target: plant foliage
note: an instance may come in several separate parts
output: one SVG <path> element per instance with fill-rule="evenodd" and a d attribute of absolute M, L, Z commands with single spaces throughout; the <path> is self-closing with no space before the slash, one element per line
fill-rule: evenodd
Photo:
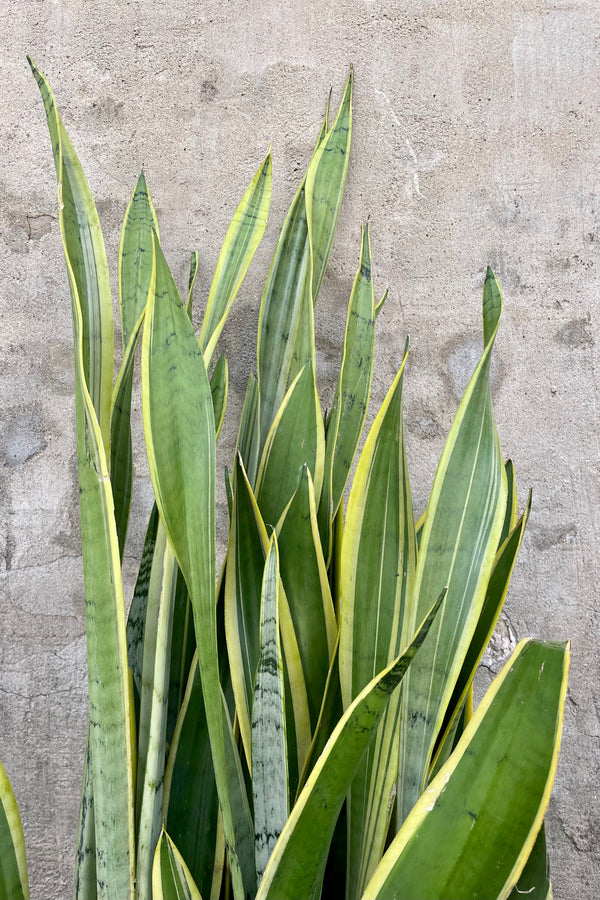
<path fill-rule="evenodd" d="M 190 318 L 197 254 L 182 298 L 162 250 L 156 213 L 142 172 L 125 213 L 118 263 L 123 362 L 114 372 L 112 301 L 102 235 L 93 199 L 46 79 L 30 60 L 45 107 L 57 171 L 60 221 L 73 308 L 77 443 L 85 588 L 90 714 L 75 880 L 76 900 L 200 898 L 246 900 L 507 898 L 518 884 L 550 897 L 543 823 L 557 761 L 569 656 L 568 644 L 522 641 L 473 714 L 473 677 L 501 610 L 529 511 L 518 518 L 514 468 L 503 460 L 492 408 L 489 368 L 502 310 L 501 288 L 489 269 L 483 287 L 483 349 L 446 440 L 424 517 L 415 525 L 403 429 L 404 358 L 358 455 L 371 392 L 376 322 L 386 296 L 376 303 L 368 224 L 362 228 L 358 267 L 350 297 L 338 381 L 331 409 L 324 417 L 317 388 L 314 315 L 338 220 L 348 165 L 352 125 L 352 72 L 333 123 L 326 120 L 282 228 L 263 292 L 258 323 L 256 376 L 250 372 L 234 458 L 224 477 L 229 505 L 229 539 L 220 573 L 216 562 L 217 437 L 226 411 L 228 363 L 214 354 L 229 311 L 265 230 L 271 195 L 271 155 L 267 153 L 239 203 L 224 241 L 197 334 Z M 130 415 L 136 350 L 140 338 L 144 434 L 155 499 L 128 619 L 120 572 L 134 480 Z M 0 769 L 0 897 L 27 897 L 27 875 L 18 812 L 4 771 Z"/>

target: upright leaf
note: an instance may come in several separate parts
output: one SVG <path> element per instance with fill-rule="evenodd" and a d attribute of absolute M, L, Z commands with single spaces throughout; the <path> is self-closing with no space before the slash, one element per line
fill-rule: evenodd
<path fill-rule="evenodd" d="M 258 664 L 260 648 L 260 602 L 267 534 L 239 457 L 237 457 L 234 469 L 233 484 L 233 505 L 227 552 L 227 561 L 225 579 L 225 625 L 231 675 L 241 736 L 250 772 L 252 767 L 251 756 L 251 715 L 255 676 Z"/>
<path fill-rule="evenodd" d="M 144 632 L 149 588 L 159 520 L 158 510 L 155 503 L 153 505 L 146 532 L 142 554 L 135 587 L 127 621 L 126 631 L 128 664 L 132 672 L 134 701 L 136 713 L 136 722 L 139 723 L 139 710 L 142 680 Z"/>
<path fill-rule="evenodd" d="M 274 534 L 270 541 L 265 566 L 261 597 L 260 652 L 255 682 L 252 710 L 252 787 L 253 792 L 256 875 L 259 884 L 276 842 L 288 818 L 288 799 L 289 795 L 283 666 L 279 633 L 279 574 L 277 540 Z"/>
<path fill-rule="evenodd" d="M 371 267 L 369 228 L 368 223 L 362 230 L 360 263 L 354 282 L 349 303 L 341 366 L 333 405 L 327 430 L 323 488 L 319 508 L 319 526 L 326 559 L 330 557 L 331 533 L 332 523 L 340 503 L 359 442 L 366 415 L 371 385 L 375 333 L 374 294 Z"/>
<path fill-rule="evenodd" d="M 258 378 L 260 397 L 260 451 L 264 446 L 272 423 L 283 400 L 287 385 L 304 365 L 311 352 L 309 323 L 312 319 L 312 306 L 317 296 L 333 239 L 347 171 L 351 117 L 351 76 L 335 121 L 329 132 L 322 128 L 309 167 L 293 200 L 282 229 L 261 301 L 257 347 Z M 305 299 L 307 304 L 301 348 L 296 347 Z M 312 209 L 311 239 L 307 211 L 309 201 Z M 290 377 L 295 352 L 299 362 Z M 307 200 L 307 188 L 311 193 L 311 199 Z M 310 189 L 307 180 L 310 174 Z"/>
<path fill-rule="evenodd" d="M 337 626 L 318 529 L 313 485 L 308 466 L 302 466 L 297 489 L 286 511 L 278 533 L 281 575 L 298 643 L 308 698 L 312 733 L 317 724 L 337 635 Z"/>
<path fill-rule="evenodd" d="M 435 742 L 483 605 L 505 514 L 507 491 L 506 476 L 494 420 L 489 377 L 491 354 L 502 308 L 501 292 L 493 273 L 489 269 L 485 281 L 483 300 L 484 350 L 458 409 L 437 470 L 423 528 L 418 558 L 415 589 L 416 603 L 411 615 L 420 616 L 430 597 L 447 584 L 448 592 L 446 603 L 409 675 L 402 694 L 398 799 L 398 824 L 407 816 L 423 789 Z"/>
<path fill-rule="evenodd" d="M 305 900 L 319 897 L 330 842 L 344 798 L 361 759 L 371 741 L 392 694 L 400 683 L 427 633 L 444 597 L 443 591 L 418 630 L 412 642 L 396 660 L 367 685 L 350 706 L 336 727 L 304 787 L 293 809 L 272 855 L 257 893 L 256 900 Z"/>
<path fill-rule="evenodd" d="M 78 843 L 75 862 L 74 895 L 75 900 L 97 900 L 96 849 L 93 792 L 93 781 L 91 763 L 91 744 L 90 727 L 88 722 L 88 734 L 86 748 L 78 831 Z"/>
<path fill-rule="evenodd" d="M 115 514 L 121 557 L 124 550 L 129 514 L 133 476 L 130 414 L 135 352 L 137 345 L 149 290 L 152 266 L 152 235 L 154 230 L 158 236 L 158 222 L 142 170 L 127 208 L 123 225 L 119 250 L 118 281 L 124 357 L 111 399 L 111 478 L 115 503 Z"/>
<path fill-rule="evenodd" d="M 225 414 L 227 404 L 228 386 L 228 364 L 225 356 L 221 355 L 218 360 L 210 380 L 210 385 L 215 421 L 216 437 L 218 438 Z"/>
<path fill-rule="evenodd" d="M 272 160 L 269 152 L 253 178 L 237 208 L 226 235 L 219 257 L 211 286 L 199 339 L 207 368 L 210 363 L 218 340 L 236 295 L 247 271 L 265 230 L 271 197 L 272 185 Z"/>
<path fill-rule="evenodd" d="M 258 444 L 260 436 L 258 422 L 259 407 L 258 384 L 254 375 L 250 373 L 247 384 L 239 425 L 236 449 L 236 457 L 238 452 L 252 487 L 255 483 L 258 466 Z"/>
<path fill-rule="evenodd" d="M 162 799 L 165 761 L 165 747 L 173 617 L 178 571 L 173 551 L 167 543 L 162 523 L 159 527 L 151 575 L 145 626 L 140 721 L 136 801 L 137 823 L 136 887 L 138 900 L 147 900 L 151 895 L 152 861 L 162 825 Z"/>
<path fill-rule="evenodd" d="M 127 663 L 124 603 L 118 542 L 108 464 L 113 347 L 112 305 L 104 247 L 96 210 L 80 164 L 56 110 L 53 95 L 46 80 L 29 59 L 43 98 L 54 152 L 59 194 L 59 216 L 71 292 L 74 334 L 77 446 L 86 618 L 88 676 L 98 898 L 134 897 L 134 870 L 133 772 L 130 688 Z"/>
<path fill-rule="evenodd" d="M 306 206 L 311 248 L 312 274 L 311 294 L 314 303 L 317 299 L 332 245 L 342 200 L 344 187 L 348 168 L 352 121 L 352 105 L 353 71 L 351 70 L 340 106 L 331 128 L 319 145 L 308 168 L 306 179 Z"/>
<path fill-rule="evenodd" d="M 341 559 L 342 616 L 340 630 L 340 677 L 344 708 L 348 707 L 364 686 L 392 661 L 409 637 L 404 630 L 411 619 L 416 560 L 416 542 L 412 501 L 407 466 L 402 417 L 402 392 L 405 355 L 403 364 L 372 426 L 359 461 L 348 503 Z M 359 767 L 349 795 L 347 807 L 349 844 L 348 849 L 347 898 L 359 896 L 381 856 L 387 834 L 397 778 L 399 693 L 391 700 L 379 726 L 376 738 Z"/>
<path fill-rule="evenodd" d="M 200 893 L 184 860 L 169 836 L 163 829 L 160 835 L 153 861 L 152 872 L 152 894 L 153 900 L 202 900 Z"/>
<path fill-rule="evenodd" d="M 51 87 L 29 56 L 29 64 L 36 79 L 44 104 L 52 145 L 58 184 L 59 219 L 65 255 L 68 262 L 71 293 L 76 294 L 81 316 L 81 346 L 83 377 L 98 421 L 106 454 L 110 444 L 110 409 L 112 388 L 114 343 L 112 301 L 105 248 L 96 207 L 81 165 L 57 110 Z"/>
<path fill-rule="evenodd" d="M 314 386 L 311 368 L 306 366 L 292 383 L 273 422 L 264 447 L 256 483 L 256 496 L 264 522 L 274 527 L 295 492 L 299 471 L 305 464 L 312 474 L 316 498 L 320 493 L 323 477 L 324 445 L 324 435 L 322 419 Z"/>
<path fill-rule="evenodd" d="M 121 233 L 118 269 L 119 303 L 121 318 L 123 352 L 128 347 L 139 319 L 146 306 L 152 273 L 153 231 L 159 237 L 159 228 L 155 211 L 146 182 L 143 170 L 132 193 L 126 212 Z"/>
<path fill-rule="evenodd" d="M 488 691 L 452 755 L 410 813 L 363 894 L 363 900 L 390 900 L 417 896 L 423 900 L 473 900 L 484 897 L 505 900 L 516 883 L 534 845 L 547 807 L 557 762 L 569 659 L 569 646 L 523 640 Z"/>
<path fill-rule="evenodd" d="M 210 387 L 201 351 L 191 323 L 180 298 L 159 245 L 154 241 L 156 291 L 151 290 L 145 322 L 142 358 L 142 391 L 144 426 L 150 471 L 160 516 L 189 590 L 193 610 L 203 694 L 210 742 L 236 900 L 253 891 L 254 859 L 242 857 L 230 798 L 225 751 L 224 725 L 218 667 L 215 592 L 215 427 Z"/>
<path fill-rule="evenodd" d="M 12 900 L 29 900 L 29 889 L 23 830 L 17 804 L 9 781 L 4 768 L 0 762 L 0 897 Z"/>
<path fill-rule="evenodd" d="M 442 764 L 454 745 L 448 741 L 453 721 L 459 713 L 470 689 L 478 666 L 499 619 L 530 511 L 531 493 L 525 511 L 512 531 L 497 552 L 487 589 L 484 603 L 470 645 L 466 654 L 449 703 L 441 730 L 441 743 L 446 744 L 444 748 L 440 745 L 436 751 L 436 756 L 442 756 L 434 761 L 437 768 Z"/>

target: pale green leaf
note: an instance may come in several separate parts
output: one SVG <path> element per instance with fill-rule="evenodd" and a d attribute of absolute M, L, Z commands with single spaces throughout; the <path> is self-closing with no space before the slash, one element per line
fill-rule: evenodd
<path fill-rule="evenodd" d="M 255 681 L 252 710 L 252 786 L 254 813 L 255 852 L 257 883 L 260 882 L 271 853 L 288 817 L 288 797 L 289 793 L 283 667 L 279 633 L 279 574 L 277 540 L 274 534 L 270 540 L 265 564 L 261 595 L 260 628 L 260 652 Z"/>

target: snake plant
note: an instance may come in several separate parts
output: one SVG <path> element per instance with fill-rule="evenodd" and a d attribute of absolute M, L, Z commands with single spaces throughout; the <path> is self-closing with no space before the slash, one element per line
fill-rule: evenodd
<path fill-rule="evenodd" d="M 502 309 L 502 294 L 490 269 L 483 286 L 483 348 L 444 445 L 425 515 L 415 523 L 405 448 L 402 409 L 406 355 L 370 427 L 349 483 L 367 417 L 372 378 L 376 324 L 386 295 L 377 303 L 373 285 L 369 227 L 363 226 L 333 405 L 324 417 L 317 388 L 314 313 L 333 240 L 347 172 L 352 124 L 352 73 L 333 122 L 324 124 L 281 231 L 262 296 L 258 325 L 256 375 L 249 373 L 234 457 L 225 471 L 230 530 L 224 565 L 217 571 L 215 515 L 217 480 L 216 442 L 226 409 L 228 361 L 214 358 L 227 315 L 266 227 L 272 180 L 271 154 L 260 164 L 233 216 L 219 256 L 198 335 L 190 319 L 197 255 L 183 297 L 163 253 L 154 206 L 142 173 L 125 214 L 117 268 L 123 356 L 114 384 L 113 311 L 105 251 L 95 204 L 45 78 L 30 60 L 44 102 L 58 178 L 59 216 L 71 293 L 74 326 L 77 453 L 80 489 L 90 709 L 75 876 L 76 900 L 191 898 L 248 900 L 505 898 L 521 894 L 550 897 L 543 820 L 557 764 L 570 646 L 523 640 L 473 712 L 473 677 L 502 608 L 529 512 L 530 498 L 519 517 L 514 465 L 503 460 L 492 408 L 489 367 Z M 144 435 L 155 500 L 128 617 L 121 575 L 133 481 L 130 415 L 136 350 L 140 340 Z M 0 897 L 27 897 L 27 875 L 18 812 L 5 775 L 0 769 Z"/>

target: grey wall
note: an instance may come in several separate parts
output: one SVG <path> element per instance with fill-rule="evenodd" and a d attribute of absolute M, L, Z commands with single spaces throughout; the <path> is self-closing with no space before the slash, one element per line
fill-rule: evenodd
<path fill-rule="evenodd" d="M 347 301 L 358 256 L 360 222 L 370 215 L 377 291 L 390 287 L 388 305 L 380 321 L 372 411 L 395 373 L 407 332 L 413 341 L 406 391 L 409 458 L 417 507 L 423 509 L 443 441 L 479 347 L 481 289 L 486 263 L 494 267 L 505 291 L 505 309 L 496 351 L 495 404 L 504 453 L 514 458 L 523 500 L 533 487 L 533 512 L 506 605 L 506 619 L 480 680 L 484 685 L 512 643 L 527 634 L 574 642 L 560 766 L 548 818 L 556 900 L 591 899 L 598 889 L 598 612 L 600 504 L 597 369 L 600 225 L 600 10 L 595 0 L 395 0 L 170 1 L 120 0 L 5 0 L 0 10 L 2 108 L 0 190 L 0 622 L 0 750 L 23 814 L 34 898 L 69 897 L 86 721 L 85 648 L 74 439 L 70 305 L 57 219 L 55 177 L 41 100 L 24 58 L 29 51 L 49 79 L 97 200 L 115 283 L 119 227 L 142 163 L 157 205 L 166 255 L 183 285 L 189 249 L 200 249 L 199 297 L 205 296 L 227 222 L 249 178 L 272 140 L 275 182 L 270 227 L 221 341 L 231 364 L 231 403 L 221 445 L 221 464 L 231 459 L 234 428 L 253 348 L 261 286 L 284 212 L 310 154 L 331 85 L 337 103 L 351 62 L 356 72 L 354 143 L 344 206 L 317 317 L 324 402 L 330 402 Z M 139 432 L 136 441 L 137 495 L 125 569 L 130 586 L 151 492 Z M 220 497 L 221 542 L 226 518 Z"/>

